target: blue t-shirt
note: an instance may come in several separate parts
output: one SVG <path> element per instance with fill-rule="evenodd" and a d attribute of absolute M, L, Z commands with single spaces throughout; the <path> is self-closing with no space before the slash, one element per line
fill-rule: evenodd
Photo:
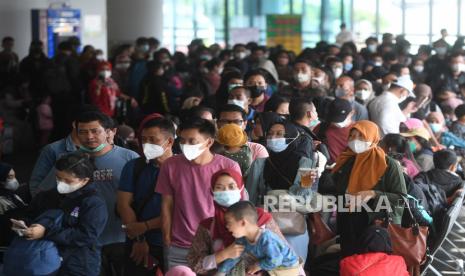
<path fill-rule="evenodd" d="M 138 207 L 144 202 L 150 194 L 152 195 L 151 199 L 147 202 L 140 215 L 142 221 L 144 221 L 158 217 L 161 215 L 161 195 L 154 192 L 159 172 L 159 168 L 152 163 L 148 163 L 144 168 L 138 177 L 137 184 L 133 184 L 134 176 L 134 170 L 137 158 L 130 161 L 124 166 L 119 185 L 119 190 L 125 192 L 133 193 L 133 199 Z M 146 239 L 149 244 L 158 246 L 162 246 L 162 237 L 161 230 L 152 230 L 145 234 Z"/>
<path fill-rule="evenodd" d="M 117 146 L 113 146 L 113 149 L 104 155 L 96 157 L 94 161 L 97 169 L 94 173 L 94 179 L 95 187 L 107 205 L 108 219 L 105 229 L 100 237 L 100 241 L 102 245 L 106 245 L 116 243 L 125 242 L 126 235 L 122 230 L 122 223 L 120 218 L 116 214 L 116 206 L 117 192 L 123 168 L 127 162 L 138 157 L 138 154 L 130 150 Z"/>
<path fill-rule="evenodd" d="M 284 241 L 274 233 L 267 229 L 263 229 L 257 241 L 253 244 L 249 243 L 246 238 L 240 238 L 235 241 L 236 244 L 240 244 L 245 246 L 243 254 L 247 253 L 252 255 L 257 258 L 261 269 L 267 271 L 271 271 L 280 268 L 287 268 L 296 267 L 298 264 L 298 257 L 285 241 Z M 222 262 L 219 266 L 218 271 L 226 273 L 231 271 L 240 260 L 240 257 L 235 259 L 228 259 Z"/>

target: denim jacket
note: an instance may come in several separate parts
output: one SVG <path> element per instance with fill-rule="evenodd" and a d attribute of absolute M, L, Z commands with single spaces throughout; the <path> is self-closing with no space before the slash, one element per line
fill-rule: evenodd
<path fill-rule="evenodd" d="M 56 181 L 54 165 L 57 160 L 64 155 L 68 154 L 77 150 L 76 146 L 73 142 L 70 134 L 67 137 L 47 145 L 43 148 L 37 160 L 31 175 L 30 181 L 29 182 L 30 192 L 33 197 L 37 195 L 39 192 L 48 190 L 56 187 Z"/>

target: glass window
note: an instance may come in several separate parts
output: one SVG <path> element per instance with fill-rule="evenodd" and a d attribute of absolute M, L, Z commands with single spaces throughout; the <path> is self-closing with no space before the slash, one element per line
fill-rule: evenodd
<path fill-rule="evenodd" d="M 445 40 L 451 45 L 453 45 L 456 39 L 457 29 L 457 0 L 443 0 L 439 1 L 433 1 L 433 42 L 441 38 L 440 33 L 441 29 L 447 29 L 449 35 Z M 465 1 L 462 1 L 463 6 Z M 464 25 L 462 21 L 462 26 Z M 464 32 L 464 30 L 461 31 Z"/>
<path fill-rule="evenodd" d="M 314 47 L 316 43 L 320 40 L 320 24 L 321 4 L 321 0 L 303 0 L 302 10 L 295 12 L 302 14 L 302 30 L 303 48 L 308 47 Z M 294 0 L 294 3 L 299 1 Z"/>
<path fill-rule="evenodd" d="M 354 0 L 354 8 L 353 17 L 354 15 L 353 24 L 354 24 L 353 28 L 355 36 L 356 36 L 357 42 L 365 47 L 364 43 L 365 39 L 376 34 L 376 1 Z"/>
<path fill-rule="evenodd" d="M 379 26 L 381 34 L 384 33 L 400 34 L 402 31 L 402 17 L 401 0 L 390 0 L 392 1 L 384 0 L 379 0 L 380 18 Z"/>
<path fill-rule="evenodd" d="M 412 45 L 411 49 L 413 53 L 420 45 L 429 43 L 429 27 L 430 21 L 429 12 L 430 8 L 429 1 L 410 0 L 406 0 L 405 7 L 406 5 L 405 16 L 405 37 Z"/>

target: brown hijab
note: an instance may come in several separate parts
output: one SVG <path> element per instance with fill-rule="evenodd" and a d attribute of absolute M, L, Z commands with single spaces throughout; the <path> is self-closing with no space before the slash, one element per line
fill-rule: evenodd
<path fill-rule="evenodd" d="M 371 142 L 375 145 L 363 153 L 357 154 L 348 148 L 337 158 L 336 165 L 333 170 L 334 173 L 341 168 L 350 158 L 355 157 L 355 162 L 350 175 L 347 189 L 349 193 L 356 193 L 361 191 L 372 190 L 379 180 L 384 174 L 387 168 L 387 165 L 384 151 L 379 147 L 377 145 L 380 139 L 380 136 L 378 127 L 375 123 L 365 120 L 356 122 L 352 127 L 351 130 L 356 129 L 361 133 L 361 139 L 368 142 Z"/>

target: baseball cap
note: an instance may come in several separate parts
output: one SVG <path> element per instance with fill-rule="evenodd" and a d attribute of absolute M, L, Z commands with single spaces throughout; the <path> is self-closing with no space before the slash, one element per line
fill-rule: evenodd
<path fill-rule="evenodd" d="M 348 114 L 352 111 L 352 106 L 351 104 L 348 100 L 337 98 L 331 102 L 329 108 L 330 113 L 328 115 L 328 121 L 330 122 L 337 123 L 342 122 L 347 118 Z"/>
<path fill-rule="evenodd" d="M 401 87 L 405 89 L 409 92 L 409 96 L 414 98 L 416 97 L 414 93 L 413 92 L 414 85 L 412 80 L 411 80 L 410 76 L 406 75 L 402 75 L 404 76 L 400 76 L 391 84 Z"/>

